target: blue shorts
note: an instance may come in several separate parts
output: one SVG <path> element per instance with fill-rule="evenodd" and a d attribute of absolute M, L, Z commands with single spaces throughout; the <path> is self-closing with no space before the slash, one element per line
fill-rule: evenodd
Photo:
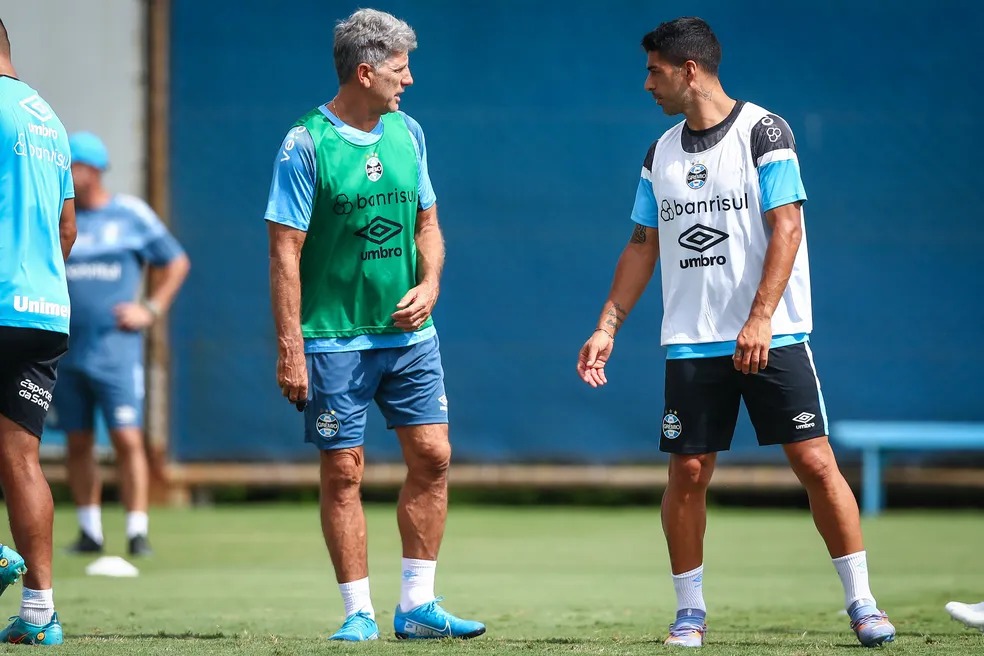
<path fill-rule="evenodd" d="M 49 419 L 54 427 L 67 432 L 93 429 L 96 410 L 101 413 L 108 429 L 130 427 L 143 428 L 144 370 L 140 362 L 119 363 L 108 369 L 90 371 L 81 369 L 69 368 L 60 369 L 53 396 L 54 411 Z"/>
<path fill-rule="evenodd" d="M 309 383 L 308 405 L 305 411 L 305 440 L 324 450 L 356 447 L 363 444 L 368 408 L 374 399 L 390 428 L 415 425 L 448 423 L 448 408 L 438 337 L 411 346 L 330 353 L 310 353 L 306 355 Z"/>

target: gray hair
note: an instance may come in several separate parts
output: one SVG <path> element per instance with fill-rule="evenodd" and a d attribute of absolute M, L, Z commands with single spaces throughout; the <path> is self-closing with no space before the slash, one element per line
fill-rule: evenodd
<path fill-rule="evenodd" d="M 388 13 L 372 9 L 359 9 L 350 16 L 337 24 L 334 31 L 334 44 L 333 51 L 336 70 L 340 84 L 347 82 L 361 63 L 367 63 L 375 69 L 393 54 L 413 51 L 417 46 L 416 34 L 412 28 L 405 22 Z"/>

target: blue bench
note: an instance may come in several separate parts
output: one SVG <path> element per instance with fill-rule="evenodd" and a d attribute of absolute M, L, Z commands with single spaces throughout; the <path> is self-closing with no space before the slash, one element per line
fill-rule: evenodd
<path fill-rule="evenodd" d="M 861 450 L 862 460 L 862 509 L 865 515 L 876 515 L 884 508 L 883 468 L 889 451 L 937 451 L 984 450 L 984 423 L 919 422 L 915 421 L 858 421 L 838 421 L 832 425 L 831 440 L 836 445 Z"/>

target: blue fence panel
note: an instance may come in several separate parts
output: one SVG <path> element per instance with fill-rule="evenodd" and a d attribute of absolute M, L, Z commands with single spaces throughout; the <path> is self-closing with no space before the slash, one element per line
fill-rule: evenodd
<path fill-rule="evenodd" d="M 813 342 L 830 418 L 981 420 L 981 310 L 982 190 L 973 179 L 981 138 L 970 113 L 982 94 L 963 83 L 967 62 L 979 60 L 982 7 L 954 1 L 910 3 L 904 11 L 887 11 L 885 3 L 767 3 L 614 1 L 593 5 L 557 1 L 472 3 L 398 1 L 376 5 L 410 21 L 421 45 L 410 61 L 415 81 L 402 106 L 424 126 L 449 254 L 436 319 L 442 338 L 457 461 L 641 462 L 661 459 L 656 442 L 662 405 L 663 351 L 658 344 L 661 311 L 658 275 L 619 337 L 606 389 L 590 390 L 574 376 L 576 352 L 593 327 L 619 252 L 631 233 L 629 214 L 643 156 L 651 142 L 678 119 L 663 116 L 643 88 L 645 60 L 638 43 L 643 33 L 663 20 L 697 11 L 712 24 L 725 47 L 721 76 L 727 92 L 783 115 L 796 133 L 805 184 L 816 325 Z M 173 225 L 193 260 L 193 271 L 173 314 L 174 382 L 173 452 L 178 460 L 292 460 L 312 458 L 312 448 L 302 443 L 300 415 L 279 397 L 274 378 L 275 342 L 269 307 L 266 229 L 262 219 L 274 156 L 293 119 L 335 94 L 331 26 L 359 5 L 353 2 L 263 3 L 244 12 L 239 2 L 175 0 L 172 26 L 171 157 Z M 366 450 L 373 460 L 397 460 L 400 450 L 373 410 Z M 757 449 L 747 419 L 741 420 L 731 459 L 775 460 L 779 449 Z"/>

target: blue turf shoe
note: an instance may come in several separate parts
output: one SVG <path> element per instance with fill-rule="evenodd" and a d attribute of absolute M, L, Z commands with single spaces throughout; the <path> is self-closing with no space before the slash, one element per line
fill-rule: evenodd
<path fill-rule="evenodd" d="M 14 621 L 0 632 L 0 643 L 22 644 L 29 645 L 59 645 L 63 643 L 63 634 L 62 627 L 58 619 L 57 612 L 46 625 L 40 626 L 29 623 L 18 617 L 9 618 Z"/>
<path fill-rule="evenodd" d="M 871 600 L 858 600 L 847 610 L 851 620 L 851 626 L 861 644 L 866 647 L 874 647 L 894 641 L 896 634 L 896 629 L 890 622 L 886 613 L 879 611 Z"/>
<path fill-rule="evenodd" d="M 2 595 L 4 590 L 11 585 L 18 581 L 21 576 L 27 571 L 24 560 L 18 553 L 9 547 L 4 545 L 0 545 L 0 595 Z"/>
<path fill-rule="evenodd" d="M 675 621 L 669 628 L 669 635 L 664 642 L 664 645 L 684 647 L 702 647 L 707 628 L 706 623 L 706 612 L 698 609 L 684 609 L 678 611 Z"/>
<path fill-rule="evenodd" d="M 377 623 L 368 613 L 362 612 L 358 612 L 348 616 L 339 630 L 330 636 L 329 640 L 351 641 L 353 642 L 373 640 L 378 639 L 379 635 Z"/>
<path fill-rule="evenodd" d="M 467 639 L 479 636 L 487 632 L 484 624 L 471 620 L 465 620 L 454 616 L 441 607 L 439 603 L 443 598 L 439 597 L 434 600 L 405 612 L 397 605 L 394 618 L 394 628 L 397 639 L 422 639 L 457 638 Z"/>

